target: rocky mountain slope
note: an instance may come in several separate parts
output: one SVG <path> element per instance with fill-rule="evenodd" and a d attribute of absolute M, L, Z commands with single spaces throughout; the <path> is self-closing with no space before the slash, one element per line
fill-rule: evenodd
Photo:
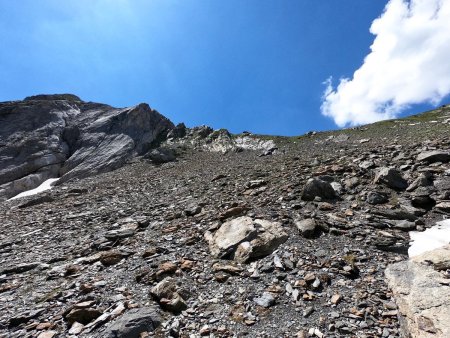
<path fill-rule="evenodd" d="M 1 165 L 3 197 L 10 197 L 19 190 L 10 190 L 15 181 L 47 171 L 30 160 L 44 155 L 58 160 L 49 163 L 51 174 L 43 174 L 39 182 L 53 175 L 62 176 L 61 184 L 41 194 L 0 203 L 0 337 L 309 337 L 406 337 L 410 332 L 416 336 L 445 337 L 449 323 L 436 320 L 450 305 L 446 297 L 436 297 L 429 307 L 411 311 L 411 289 L 428 299 L 426 292 L 448 294 L 450 276 L 448 251 L 441 250 L 439 255 L 407 261 L 409 230 L 422 231 L 450 215 L 450 106 L 405 119 L 386 121 L 358 128 L 293 137 L 269 137 L 249 134 L 231 135 L 225 130 L 214 131 L 207 127 L 189 128 L 177 126 L 146 106 L 117 109 L 68 97 L 55 96 L 0 104 Z M 6 128 L 4 123 L 14 112 L 26 132 Z M 432 276 L 427 289 L 417 291 L 416 286 L 398 279 L 418 280 Z M 31 106 L 41 107 L 39 114 L 45 116 L 45 127 L 32 120 Z M 21 140 L 42 138 L 47 135 L 45 141 L 25 147 Z M 10 174 L 24 162 L 27 169 L 22 177 Z"/>

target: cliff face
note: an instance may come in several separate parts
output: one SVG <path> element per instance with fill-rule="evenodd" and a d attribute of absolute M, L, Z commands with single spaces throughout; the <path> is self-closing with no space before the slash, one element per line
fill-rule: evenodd
<path fill-rule="evenodd" d="M 47 179 L 61 176 L 60 183 L 72 178 L 80 178 L 116 169 L 120 167 L 134 156 L 142 154 L 149 150 L 152 143 L 174 127 L 173 123 L 146 104 L 120 109 L 103 104 L 85 102 L 70 93 L 61 95 L 41 95 L 29 97 L 22 101 L 13 101 L 0 103 L 0 199 L 9 198 L 25 190 L 34 188 Z"/>

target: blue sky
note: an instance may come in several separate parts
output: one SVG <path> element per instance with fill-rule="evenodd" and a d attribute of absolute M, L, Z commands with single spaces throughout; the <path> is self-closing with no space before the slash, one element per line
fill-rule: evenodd
<path fill-rule="evenodd" d="M 346 78 L 351 82 L 355 72 L 362 66 L 374 40 L 374 34 L 369 31 L 373 21 L 382 14 L 387 1 L 375 0 L 226 0 L 75 0 L 24 0 L 18 1 L 0 0 L 0 101 L 14 100 L 41 93 L 73 93 L 88 101 L 104 102 L 120 108 L 146 102 L 176 123 L 184 122 L 189 126 L 204 124 L 237 132 L 248 130 L 256 133 L 286 135 L 299 135 L 311 130 L 326 130 L 361 122 L 357 118 L 341 114 L 338 109 L 353 109 L 355 100 L 343 86 L 339 89 L 339 79 Z M 436 97 L 431 104 L 414 105 L 412 109 L 401 109 L 385 116 L 408 114 L 440 103 L 442 97 Z M 412 103 L 430 102 L 430 96 L 421 101 Z M 324 83 L 332 76 L 328 86 Z M 324 93 L 330 94 L 325 101 Z"/>

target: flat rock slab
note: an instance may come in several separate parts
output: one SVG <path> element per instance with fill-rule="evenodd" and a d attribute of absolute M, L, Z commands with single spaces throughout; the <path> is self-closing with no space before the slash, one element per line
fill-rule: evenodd
<path fill-rule="evenodd" d="M 445 278 L 439 271 L 442 270 L 442 265 L 448 264 L 450 257 L 450 244 L 445 247 L 434 250 L 415 257 L 407 261 L 393 264 L 388 267 L 385 272 L 387 282 L 395 297 L 399 310 L 399 314 L 401 318 L 401 323 L 406 336 L 426 338 L 438 338 L 450 337 L 450 280 Z"/>

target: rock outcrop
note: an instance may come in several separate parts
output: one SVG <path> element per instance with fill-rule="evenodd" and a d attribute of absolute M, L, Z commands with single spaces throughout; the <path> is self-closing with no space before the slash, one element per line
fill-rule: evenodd
<path fill-rule="evenodd" d="M 27 98 L 23 101 L 6 102 L 0 103 L 0 198 L 9 198 L 23 191 L 35 188 L 49 178 L 61 177 L 60 183 L 73 178 L 82 178 L 119 168 L 134 156 L 146 153 L 154 142 L 174 127 L 169 120 L 145 104 L 140 104 L 134 107 L 119 109 L 102 104 L 85 102 L 70 93 L 60 95 L 40 95 Z"/>
<path fill-rule="evenodd" d="M 424 253 L 409 260 L 393 264 L 388 267 L 386 271 L 387 282 L 394 294 L 399 310 L 404 337 L 431 338 L 441 338 L 450 337 L 450 279 L 442 273 L 450 268 L 450 244 L 448 246 Z"/>

